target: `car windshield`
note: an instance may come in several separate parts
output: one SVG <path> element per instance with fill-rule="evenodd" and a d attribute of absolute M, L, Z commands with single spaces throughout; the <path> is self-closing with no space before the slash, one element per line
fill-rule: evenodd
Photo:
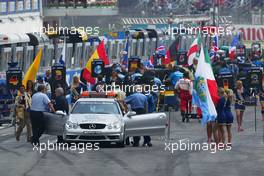
<path fill-rule="evenodd" d="M 87 101 L 79 101 L 81 102 L 77 102 L 73 108 L 72 113 L 73 114 L 120 114 L 120 112 L 117 103 L 113 102 L 105 102 Z"/>

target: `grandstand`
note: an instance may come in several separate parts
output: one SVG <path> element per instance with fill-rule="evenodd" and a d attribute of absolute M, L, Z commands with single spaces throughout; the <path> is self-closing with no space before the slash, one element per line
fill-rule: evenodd
<path fill-rule="evenodd" d="M 117 1 L 118 0 L 43 0 L 43 15 L 46 17 L 51 17 L 72 16 L 103 16 L 116 15 L 118 14 Z"/>
<path fill-rule="evenodd" d="M 219 9 L 219 15 L 226 16 L 233 16 L 232 22 L 240 24 L 251 24 L 252 20 L 251 16 L 253 12 L 262 9 L 262 15 L 263 17 L 264 5 L 263 0 L 133 0 L 134 5 L 129 5 L 129 0 L 120 0 L 119 4 L 120 12 L 126 12 L 121 15 L 129 16 L 137 14 L 137 17 L 160 17 L 169 16 L 172 12 L 174 15 L 189 14 L 211 14 L 214 6 Z"/>
<path fill-rule="evenodd" d="M 44 5 L 48 7 L 81 7 L 113 7 L 117 6 L 117 0 L 44 0 Z"/>

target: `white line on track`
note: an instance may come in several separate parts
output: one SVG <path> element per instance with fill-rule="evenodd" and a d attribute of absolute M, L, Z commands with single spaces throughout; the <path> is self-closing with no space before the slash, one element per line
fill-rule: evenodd
<path fill-rule="evenodd" d="M 7 134 L 3 133 L 5 134 L 0 134 L 0 136 L 6 136 L 10 134 Z"/>

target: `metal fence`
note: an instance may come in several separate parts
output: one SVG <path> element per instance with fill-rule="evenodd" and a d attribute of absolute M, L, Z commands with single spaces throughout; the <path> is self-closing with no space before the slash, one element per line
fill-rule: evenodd
<path fill-rule="evenodd" d="M 27 45 L 23 46 L 9 47 L 2 47 L 0 50 L 0 71 L 6 71 L 8 63 L 13 58 L 14 61 L 17 61 L 20 67 L 25 72 L 33 61 L 35 53 L 42 47 L 44 51 L 42 57 L 40 71 L 43 71 L 47 69 L 59 59 L 63 48 L 63 44 L 59 44 L 56 48 L 52 43 L 47 45 L 40 45 L 35 47 Z M 66 69 L 76 69 L 84 67 L 88 59 L 91 55 L 99 43 L 95 42 L 92 44 L 88 42 L 82 43 L 67 43 L 66 48 Z M 129 56 L 148 57 L 155 49 L 157 45 L 155 41 L 148 39 L 138 39 L 140 40 L 131 39 L 130 41 Z M 120 60 L 120 52 L 125 49 L 126 41 L 124 40 L 113 40 L 105 42 L 105 46 L 109 59 L 116 57 Z"/>

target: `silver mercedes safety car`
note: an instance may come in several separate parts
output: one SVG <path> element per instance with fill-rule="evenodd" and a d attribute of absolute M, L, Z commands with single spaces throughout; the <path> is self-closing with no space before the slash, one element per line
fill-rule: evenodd
<path fill-rule="evenodd" d="M 127 113 L 122 112 L 120 105 L 115 99 L 111 98 L 81 98 L 74 104 L 69 116 L 61 115 L 60 114 L 44 113 L 44 116 L 46 120 L 46 133 L 52 135 L 62 135 L 65 141 L 90 141 L 101 142 L 106 141 L 111 142 L 115 142 L 119 145 L 123 147 L 125 138 L 129 136 L 164 136 L 166 128 L 167 120 L 165 113 L 152 113 L 140 115 L 136 115 L 136 112 L 130 111 Z"/>

